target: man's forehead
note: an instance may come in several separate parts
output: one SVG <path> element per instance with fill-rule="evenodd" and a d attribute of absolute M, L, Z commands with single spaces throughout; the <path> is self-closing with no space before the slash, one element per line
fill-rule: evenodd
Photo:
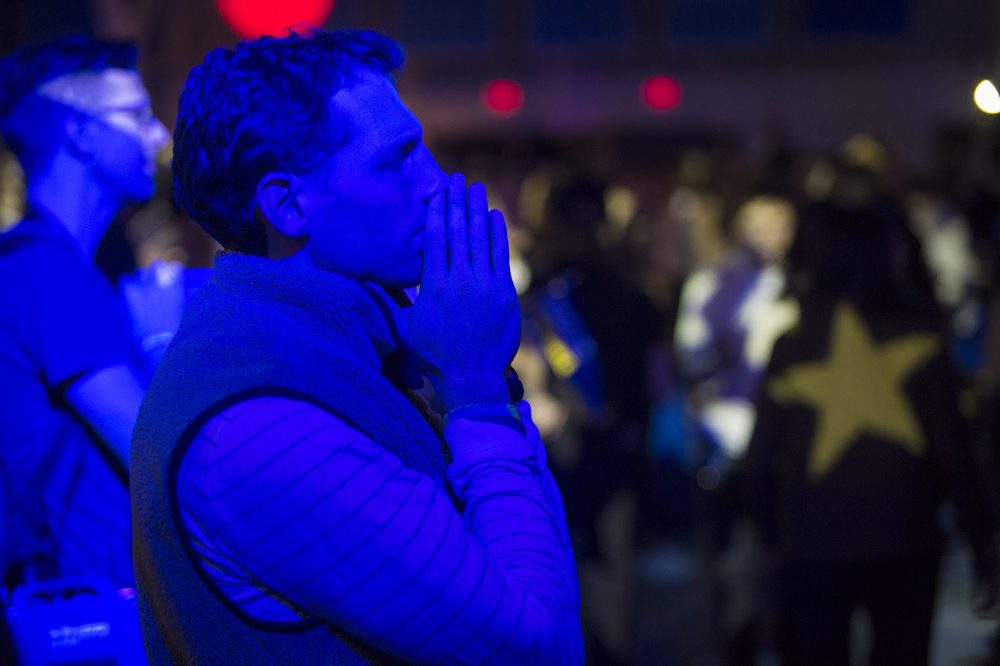
<path fill-rule="evenodd" d="M 390 140 L 403 134 L 420 131 L 420 123 L 413 114 L 401 101 L 393 84 L 383 75 L 362 69 L 355 78 L 340 89 L 332 98 L 332 102 L 339 113 L 349 124 L 351 137 L 365 141 L 380 142 Z"/>
<path fill-rule="evenodd" d="M 85 113 L 92 113 L 111 108 L 124 108 L 138 106 L 148 103 L 149 99 L 138 72 L 130 69 L 111 68 L 97 72 L 85 72 L 66 74 L 48 81 L 37 89 L 37 93 L 41 96 L 66 105 Z"/>

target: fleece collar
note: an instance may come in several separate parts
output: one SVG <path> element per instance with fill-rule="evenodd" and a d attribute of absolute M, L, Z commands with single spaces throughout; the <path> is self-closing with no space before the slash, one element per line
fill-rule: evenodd
<path fill-rule="evenodd" d="M 296 324 L 337 341 L 337 345 L 346 346 L 377 368 L 381 368 L 385 360 L 399 350 L 392 332 L 388 312 L 378 293 L 379 287 L 306 265 L 232 252 L 222 252 L 216 258 L 213 279 L 218 288 L 274 309 Z"/>

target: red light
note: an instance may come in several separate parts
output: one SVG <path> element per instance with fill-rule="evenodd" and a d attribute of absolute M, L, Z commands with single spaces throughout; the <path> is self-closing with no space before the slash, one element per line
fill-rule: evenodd
<path fill-rule="evenodd" d="M 515 80 L 499 79 L 488 82 L 483 88 L 481 96 L 482 102 L 489 111 L 498 115 L 507 116 L 515 114 L 522 107 L 524 96 L 522 88 Z"/>
<path fill-rule="evenodd" d="M 682 88 L 678 81 L 668 76 L 662 75 L 656 75 L 645 78 L 640 87 L 640 95 L 643 102 L 654 112 L 665 112 L 680 104 L 682 97 Z"/>
<path fill-rule="evenodd" d="M 232 30 L 244 39 L 254 39 L 263 35 L 283 36 L 288 34 L 290 28 L 302 24 L 318 27 L 323 25 L 333 9 L 336 0 L 214 0 L 219 13 Z"/>

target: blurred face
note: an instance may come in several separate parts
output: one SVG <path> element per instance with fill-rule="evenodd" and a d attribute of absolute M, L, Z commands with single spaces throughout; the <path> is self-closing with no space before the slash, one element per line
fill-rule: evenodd
<path fill-rule="evenodd" d="M 101 75 L 104 80 L 106 96 L 94 115 L 107 131 L 102 149 L 95 154 L 95 165 L 101 174 L 105 175 L 109 186 L 118 188 L 124 199 L 134 202 L 146 201 L 154 194 L 157 154 L 168 142 L 168 132 L 162 123 L 153 116 L 149 97 L 136 71 L 108 70 Z"/>
<path fill-rule="evenodd" d="M 390 287 L 404 287 L 419 284 L 422 267 L 423 234 L 429 198 L 446 187 L 447 177 L 422 141 L 422 129 L 417 119 L 401 102 L 394 87 L 385 77 L 373 72 L 363 72 L 355 83 L 338 91 L 333 98 L 335 113 L 346 125 L 348 138 L 325 167 L 308 177 L 307 191 L 300 201 L 309 224 L 305 250 L 316 265 L 340 274 Z"/>
<path fill-rule="evenodd" d="M 764 262 L 775 262 L 783 258 L 793 241 L 795 230 L 795 211 L 789 203 L 774 197 L 759 196 L 752 199 L 741 207 L 737 214 L 736 223 L 737 233 L 742 242 L 751 247 Z"/>
<path fill-rule="evenodd" d="M 94 133 L 91 161 L 95 179 L 103 186 L 118 194 L 125 204 L 148 200 L 153 195 L 157 153 L 165 146 L 169 138 L 166 128 L 153 116 L 149 98 L 137 71 L 121 69 L 108 69 L 100 72 L 69 75 L 48 82 L 39 89 L 39 94 L 71 107 L 82 114 L 90 125 L 89 130 Z"/>

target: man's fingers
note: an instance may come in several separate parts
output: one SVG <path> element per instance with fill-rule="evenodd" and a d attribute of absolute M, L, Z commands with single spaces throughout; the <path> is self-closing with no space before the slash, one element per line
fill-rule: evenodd
<path fill-rule="evenodd" d="M 448 242 L 448 265 L 451 270 L 463 270 L 468 269 L 470 264 L 465 179 L 461 174 L 452 175 L 448 190 L 448 197 L 446 215 L 446 222 Z"/>
<path fill-rule="evenodd" d="M 486 189 L 481 183 L 475 183 L 468 188 L 468 214 L 469 248 L 472 268 L 477 274 L 488 276 L 491 270 L 490 235 Z"/>
<path fill-rule="evenodd" d="M 422 288 L 429 287 L 434 281 L 442 281 L 447 271 L 448 259 L 448 244 L 445 217 L 446 196 L 444 191 L 435 194 L 429 201 L 427 216 L 424 230 L 423 249 L 423 276 L 421 282 Z"/>
<path fill-rule="evenodd" d="M 506 226 L 503 214 L 498 210 L 494 209 L 489 211 L 489 220 L 492 269 L 495 277 L 502 282 L 508 282 L 512 280 L 510 269 L 509 247 Z"/>

